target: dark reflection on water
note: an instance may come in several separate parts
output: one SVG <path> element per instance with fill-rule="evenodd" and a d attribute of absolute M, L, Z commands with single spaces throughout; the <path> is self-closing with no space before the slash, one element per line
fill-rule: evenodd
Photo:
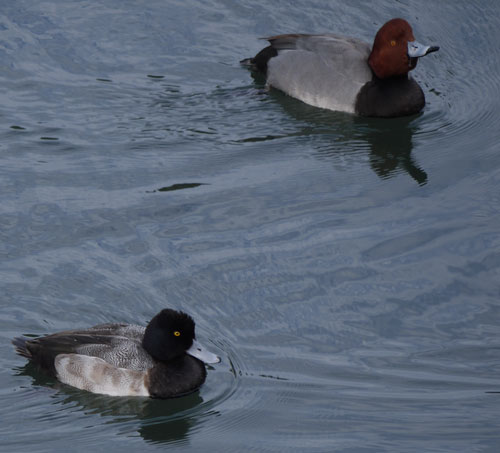
<path fill-rule="evenodd" d="M 203 183 L 177 183 L 172 185 L 164 187 L 151 191 L 147 191 L 148 193 L 159 192 L 167 192 L 185 189 L 194 188 L 198 187 L 202 185 L 206 185 Z"/>
<path fill-rule="evenodd" d="M 198 187 L 204 184 L 202 183 L 177 183 L 179 184 L 174 184 L 170 186 L 164 187 L 158 189 L 159 192 L 164 192 L 178 190 L 192 188 Z"/>
<path fill-rule="evenodd" d="M 293 135 L 302 136 L 313 136 L 317 134 L 326 136 L 321 145 L 315 148 L 318 156 L 336 158 L 340 155 L 350 153 L 358 154 L 368 152 L 370 165 L 374 172 L 382 179 L 389 178 L 403 171 L 409 175 L 420 185 L 425 185 L 428 180 L 427 174 L 415 161 L 412 155 L 413 145 L 413 136 L 419 131 L 415 121 L 421 114 L 406 117 L 386 119 L 382 118 L 365 118 L 354 115 L 320 109 L 310 106 L 292 98 L 276 90 L 272 89 L 270 93 L 288 115 L 295 120 L 308 125 Z M 255 83 L 262 83 L 260 76 Z M 331 146 L 324 143 L 331 139 Z"/>
<path fill-rule="evenodd" d="M 423 185 L 427 183 L 427 173 L 416 164 L 411 154 L 413 149 L 412 138 L 417 128 L 411 124 L 415 119 L 406 117 L 384 121 L 382 120 L 374 120 L 361 123 L 361 119 L 357 119 L 358 126 L 368 126 L 372 130 L 367 130 L 363 138 L 369 143 L 370 149 L 370 164 L 373 170 L 382 178 L 387 178 L 392 176 L 400 170 L 406 171 L 418 184 Z"/>
<path fill-rule="evenodd" d="M 195 425 L 198 416 L 197 409 L 203 404 L 203 399 L 198 391 L 182 397 L 164 400 L 140 397 L 111 397 L 78 390 L 60 383 L 40 373 L 32 364 L 28 363 L 23 367 L 17 369 L 16 376 L 31 376 L 33 386 L 51 387 L 58 390 L 59 396 L 64 395 L 59 401 L 60 404 L 78 408 L 88 414 L 100 415 L 108 418 L 108 423 L 139 422 L 137 431 L 144 440 L 153 443 L 167 443 L 178 442 L 186 439 L 191 428 Z"/>

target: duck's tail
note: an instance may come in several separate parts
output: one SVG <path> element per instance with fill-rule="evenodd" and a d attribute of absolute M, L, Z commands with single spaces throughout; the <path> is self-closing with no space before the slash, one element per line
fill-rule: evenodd
<path fill-rule="evenodd" d="M 271 45 L 261 50 L 255 57 L 251 58 L 247 58 L 240 61 L 240 64 L 249 68 L 253 71 L 259 72 L 265 75 L 267 74 L 267 69 L 268 61 L 272 58 L 278 55 L 277 50 Z"/>
<path fill-rule="evenodd" d="M 16 337 L 11 341 L 14 346 L 17 353 L 22 356 L 28 359 L 32 359 L 32 355 L 28 349 L 26 344 L 28 340 L 27 338 L 21 337 Z"/>
<path fill-rule="evenodd" d="M 240 64 L 247 67 L 251 67 L 255 65 L 254 64 L 253 58 L 246 58 L 242 60 L 240 60 Z"/>

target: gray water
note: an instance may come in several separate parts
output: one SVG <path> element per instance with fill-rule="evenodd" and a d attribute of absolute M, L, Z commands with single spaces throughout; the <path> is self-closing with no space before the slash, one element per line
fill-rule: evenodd
<path fill-rule="evenodd" d="M 496 1 L 346 1 L 112 0 L 48 0 L 43 2 L 2 0 L 0 11 L 0 358 L 0 450 L 8 452 L 90 451 L 184 451 L 499 452 L 500 445 L 500 354 L 500 75 L 500 3 Z M 288 32 L 339 32 L 371 41 L 380 24 L 393 17 L 408 18 L 419 41 L 442 46 L 440 51 L 421 60 L 413 75 L 425 91 L 427 104 L 421 115 L 391 120 L 366 119 L 312 108 L 255 82 L 238 60 L 254 55 L 264 44 L 259 37 Z M 207 381 L 198 393 L 171 401 L 106 397 L 67 387 L 41 375 L 15 354 L 10 339 L 18 335 L 38 335 L 106 322 L 144 323 L 166 306 L 187 311 L 197 320 L 198 339 L 224 359 L 209 369 Z"/>

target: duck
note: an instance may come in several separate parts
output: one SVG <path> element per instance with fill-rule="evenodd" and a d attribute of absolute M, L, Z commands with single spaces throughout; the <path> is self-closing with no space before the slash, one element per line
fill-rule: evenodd
<path fill-rule="evenodd" d="M 146 327 L 138 325 L 121 323 L 107 323 L 80 330 L 68 330 L 37 338 L 16 337 L 12 341 L 17 353 L 26 358 L 43 372 L 70 386 L 93 393 L 114 396 L 139 396 L 165 399 L 187 395 L 199 389 L 206 379 L 207 373 L 205 364 L 219 363 L 221 358 L 202 347 L 195 338 L 195 323 L 192 317 L 181 311 L 165 308 L 153 317 Z"/>
<path fill-rule="evenodd" d="M 425 97 L 421 88 L 415 80 L 407 74 L 416 67 L 419 58 L 439 50 L 439 46 L 424 45 L 416 41 L 410 24 L 403 18 L 394 18 L 385 23 L 377 32 L 372 46 L 361 40 L 336 34 L 283 34 L 265 38 L 270 45 L 261 50 L 255 57 L 245 59 L 240 62 L 255 72 L 266 77 L 266 84 L 308 104 L 320 108 L 351 113 L 368 117 L 384 117 L 388 118 L 412 115 L 421 111 L 425 105 Z"/>

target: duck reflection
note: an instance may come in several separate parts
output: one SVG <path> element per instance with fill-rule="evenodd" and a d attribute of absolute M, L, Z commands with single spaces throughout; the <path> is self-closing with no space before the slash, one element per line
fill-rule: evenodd
<path fill-rule="evenodd" d="M 419 185 L 426 185 L 428 178 L 427 173 L 419 167 L 411 155 L 413 147 L 412 137 L 419 128 L 415 125 L 415 116 L 388 119 L 378 118 L 367 118 L 345 113 L 326 110 L 313 107 L 296 100 L 276 90 L 270 90 L 267 94 L 280 104 L 287 114 L 304 124 L 302 131 L 303 135 L 327 135 L 333 138 L 326 143 L 324 139 L 316 148 L 317 157 L 329 157 L 333 159 L 348 152 L 368 151 L 369 155 L 370 166 L 379 177 L 384 179 L 389 178 L 403 171 L 410 175 Z M 262 78 L 254 76 L 255 83 L 262 89 Z"/>
<path fill-rule="evenodd" d="M 107 422 L 125 424 L 132 421 L 135 426 L 139 420 L 138 432 L 145 441 L 153 443 L 181 443 L 187 440 L 190 429 L 197 424 L 197 408 L 204 402 L 198 391 L 183 397 L 163 400 L 140 397 L 111 397 L 78 390 L 55 381 L 38 372 L 32 364 L 29 363 L 18 369 L 17 375 L 30 376 L 35 386 L 51 387 L 59 390 L 59 396 L 63 397 L 61 404 L 79 407 L 88 414 L 96 414 L 110 418 Z"/>
<path fill-rule="evenodd" d="M 427 173 L 419 167 L 412 157 L 412 137 L 415 131 L 411 124 L 414 120 L 407 117 L 403 117 L 390 120 L 372 119 L 369 123 L 367 119 L 356 118 L 354 122 L 357 128 L 365 129 L 364 138 L 370 146 L 370 163 L 371 167 L 378 176 L 382 178 L 388 178 L 402 170 L 408 173 L 418 184 L 423 185 L 427 183 Z"/>

